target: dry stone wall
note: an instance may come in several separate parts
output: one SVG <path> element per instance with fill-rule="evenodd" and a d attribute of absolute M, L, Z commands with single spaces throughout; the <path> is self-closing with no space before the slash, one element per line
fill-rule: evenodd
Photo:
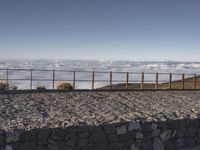
<path fill-rule="evenodd" d="M 13 131 L 7 132 L 0 130 L 0 150 L 188 150 L 192 149 L 196 150 L 200 149 L 198 147 L 200 144 L 200 123 L 199 119 L 184 119 L 182 120 L 169 120 L 162 122 L 143 122 L 138 120 L 131 122 L 116 123 L 110 124 L 104 124 L 97 126 L 73 126 L 65 128 L 47 128 L 27 130 L 13 129 Z"/>

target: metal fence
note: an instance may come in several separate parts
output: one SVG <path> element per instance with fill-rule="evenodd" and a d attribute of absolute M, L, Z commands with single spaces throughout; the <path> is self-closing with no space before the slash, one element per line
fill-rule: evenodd
<path fill-rule="evenodd" d="M 88 85 L 87 87 L 83 87 L 80 89 L 103 89 L 101 88 L 108 89 L 141 89 L 139 90 L 148 89 L 156 89 L 154 90 L 161 89 L 200 89 L 200 82 L 199 75 L 195 74 L 189 74 L 167 73 L 148 73 L 140 72 L 142 73 L 136 72 L 114 72 L 110 71 L 110 72 L 104 71 L 106 72 L 100 71 L 81 71 L 59 70 L 33 69 L 11 69 L 8 68 L 4 69 L 0 69 L 0 80 L 1 80 L 7 83 L 13 82 L 16 84 L 20 84 L 24 82 L 29 86 L 27 89 L 31 90 L 37 88 L 32 84 L 35 82 L 49 82 L 50 86 L 47 88 L 55 90 L 56 88 L 56 82 L 70 82 L 75 90 L 80 88 L 76 86 L 82 83 L 87 83 Z M 96 86 L 97 83 L 101 83 L 102 87 Z M 24 73 L 21 76 L 20 73 Z M 38 74 L 39 71 L 39 76 Z"/>

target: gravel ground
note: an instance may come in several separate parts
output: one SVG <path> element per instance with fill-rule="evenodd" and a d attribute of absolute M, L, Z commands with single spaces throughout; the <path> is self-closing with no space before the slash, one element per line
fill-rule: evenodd
<path fill-rule="evenodd" d="M 0 128 L 8 131 L 16 128 L 27 129 L 46 127 L 65 127 L 73 125 L 97 125 L 107 123 L 111 123 L 123 121 L 129 121 L 137 119 L 146 120 L 144 121 L 159 120 L 164 121 L 168 119 L 196 118 L 199 114 L 200 106 L 200 91 L 128 91 L 126 92 L 61 92 L 35 93 L 13 94 L 0 94 Z"/>

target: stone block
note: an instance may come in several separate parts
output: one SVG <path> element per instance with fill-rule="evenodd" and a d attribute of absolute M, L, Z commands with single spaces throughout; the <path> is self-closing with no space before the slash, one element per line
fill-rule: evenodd
<path fill-rule="evenodd" d="M 48 137 L 50 134 L 51 130 L 49 129 L 41 129 L 38 134 L 38 140 L 41 141 L 47 141 Z"/>
<path fill-rule="evenodd" d="M 176 146 L 177 144 L 178 148 L 182 148 L 185 147 L 186 143 L 185 138 L 181 137 L 183 138 L 178 138 L 176 141 Z"/>
<path fill-rule="evenodd" d="M 175 129 L 179 128 L 179 121 L 177 120 L 169 120 L 168 119 L 167 124 L 168 129 Z"/>
<path fill-rule="evenodd" d="M 18 131 L 14 131 L 16 132 L 9 133 L 6 137 L 6 143 L 11 143 L 18 142 L 20 138 L 20 132 Z"/>
<path fill-rule="evenodd" d="M 132 144 L 130 148 L 130 150 L 138 150 L 138 148 L 134 145 L 136 144 Z"/>
<path fill-rule="evenodd" d="M 37 143 L 31 142 L 26 142 L 22 144 L 19 148 L 19 150 L 35 150 L 36 144 Z"/>
<path fill-rule="evenodd" d="M 79 138 L 78 141 L 78 145 L 79 147 L 83 147 L 87 145 L 89 142 L 88 138 Z"/>
<path fill-rule="evenodd" d="M 27 142 L 30 141 L 28 142 L 35 141 L 36 141 L 37 133 L 35 133 L 37 132 L 28 131 L 24 132 L 21 136 L 21 141 L 23 142 Z"/>
<path fill-rule="evenodd" d="M 104 130 L 106 135 L 115 134 L 116 132 L 116 127 L 113 125 L 106 125 L 105 127 L 104 125 Z"/>
<path fill-rule="evenodd" d="M 37 150 L 48 150 L 48 148 L 44 146 L 38 146 L 34 149 Z"/>
<path fill-rule="evenodd" d="M 125 133 L 127 133 L 127 129 L 126 125 L 122 125 L 124 126 L 117 127 L 117 135 L 127 134 Z"/>
<path fill-rule="evenodd" d="M 141 127 L 139 122 L 131 122 L 128 127 L 128 131 L 139 130 Z"/>
<path fill-rule="evenodd" d="M 196 134 L 197 133 L 196 128 L 189 127 L 191 128 L 187 128 L 185 134 L 185 135 L 187 138 L 192 137 L 194 137 Z"/>
<path fill-rule="evenodd" d="M 186 146 L 189 147 L 193 147 L 195 144 L 195 138 L 187 138 L 186 141 Z"/>
<path fill-rule="evenodd" d="M 158 137 L 159 136 L 161 131 L 159 130 L 161 129 L 157 129 L 153 130 L 151 137 Z"/>
<path fill-rule="evenodd" d="M 146 136 L 146 138 L 145 136 L 142 142 L 142 150 L 152 150 L 153 148 L 153 142 L 151 137 Z"/>
<path fill-rule="evenodd" d="M 13 150 L 12 146 L 10 145 L 6 145 L 5 150 Z"/>
<path fill-rule="evenodd" d="M 115 134 L 112 134 L 108 136 L 108 139 L 110 143 L 114 142 L 118 142 L 119 141 L 119 137 Z"/>
<path fill-rule="evenodd" d="M 177 144 L 175 143 L 174 139 L 172 139 L 170 140 L 165 143 L 166 147 L 165 150 L 177 150 L 178 148 Z"/>
<path fill-rule="evenodd" d="M 162 133 L 160 135 L 161 140 L 164 142 L 165 142 L 170 139 L 172 134 L 172 130 L 168 130 L 170 129 L 166 130 Z"/>
<path fill-rule="evenodd" d="M 97 129 L 96 127 L 92 134 L 90 138 L 92 138 L 90 140 L 94 142 L 98 141 L 102 141 L 106 140 L 106 137 L 104 132 L 99 126 Z"/>
<path fill-rule="evenodd" d="M 0 135 L 0 147 L 3 146 L 4 146 L 5 142 L 5 137 L 2 135 Z"/>
<path fill-rule="evenodd" d="M 143 140 L 143 136 L 144 136 L 141 132 L 137 132 L 135 138 L 137 142 L 141 142 Z"/>
<path fill-rule="evenodd" d="M 66 145 L 71 146 L 75 146 L 77 142 L 78 138 L 74 136 L 70 138 L 66 143 Z"/>
<path fill-rule="evenodd" d="M 164 144 L 162 142 L 159 138 L 154 138 L 153 141 L 153 150 L 164 150 L 165 148 Z"/>

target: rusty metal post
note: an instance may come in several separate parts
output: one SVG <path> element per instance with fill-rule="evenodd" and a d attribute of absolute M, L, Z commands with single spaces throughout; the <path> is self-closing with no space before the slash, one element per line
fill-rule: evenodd
<path fill-rule="evenodd" d="M 193 89 L 196 89 L 196 74 L 194 74 L 194 78 L 193 85 Z"/>
<path fill-rule="evenodd" d="M 127 72 L 126 75 L 126 89 L 128 89 L 129 79 L 129 72 Z"/>
<path fill-rule="evenodd" d="M 30 69 L 30 90 L 32 90 L 32 69 Z"/>
<path fill-rule="evenodd" d="M 76 81 L 75 77 L 76 79 L 76 74 L 74 70 L 73 75 L 73 89 L 75 89 L 75 79 Z"/>
<path fill-rule="evenodd" d="M 158 81 L 159 75 L 157 71 L 156 76 L 155 90 L 156 89 L 158 89 Z"/>
<path fill-rule="evenodd" d="M 54 91 L 55 81 L 55 70 L 53 70 L 53 89 Z"/>
<path fill-rule="evenodd" d="M 184 89 L 184 85 L 185 75 L 183 72 L 182 76 L 182 80 L 181 89 L 183 90 Z"/>
<path fill-rule="evenodd" d="M 95 72 L 93 70 L 92 75 L 92 91 L 94 88 L 94 84 Z"/>
<path fill-rule="evenodd" d="M 172 85 L 171 87 L 172 77 L 172 73 L 170 73 L 169 76 L 169 89 L 171 89 Z"/>
<path fill-rule="evenodd" d="M 110 71 L 110 89 L 112 89 L 112 71 Z"/>
<path fill-rule="evenodd" d="M 141 88 L 143 91 L 144 87 L 144 72 L 142 72 L 141 77 Z"/>

